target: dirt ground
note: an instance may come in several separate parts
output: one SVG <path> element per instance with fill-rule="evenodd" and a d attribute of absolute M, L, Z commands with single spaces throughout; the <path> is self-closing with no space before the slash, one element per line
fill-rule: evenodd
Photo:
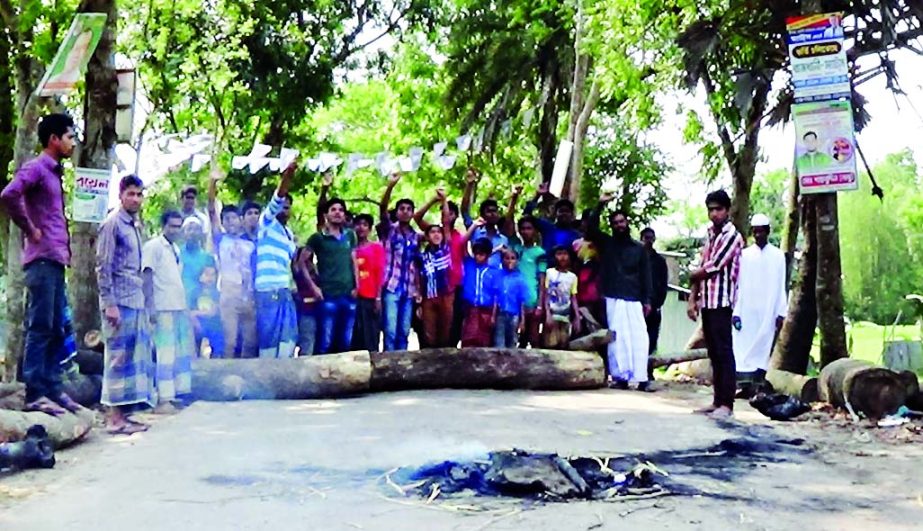
<path fill-rule="evenodd" d="M 923 447 L 919 426 L 875 429 L 821 412 L 807 415 L 810 420 L 792 423 L 771 422 L 743 404 L 735 422 L 721 425 L 689 412 L 710 399 L 708 388 L 675 384 L 655 394 L 605 390 L 578 392 L 427 391 L 380 394 L 342 400 L 285 402 L 197 403 L 174 417 L 158 417 L 149 433 L 120 438 L 97 433 L 76 447 L 60 452 L 57 468 L 0 476 L 0 530 L 142 530 L 292 529 L 561 530 L 620 529 L 815 529 L 923 529 Z M 566 455 L 609 456 L 674 450 L 694 452 L 737 436 L 761 440 L 805 438 L 805 445 L 764 462 L 729 463 L 703 479 L 675 471 L 670 480 L 691 482 L 703 494 L 614 502 L 535 503 L 517 499 L 437 498 L 432 501 L 400 496 L 386 480 L 393 469 L 452 459 L 476 458 L 492 450 L 515 448 Z"/>

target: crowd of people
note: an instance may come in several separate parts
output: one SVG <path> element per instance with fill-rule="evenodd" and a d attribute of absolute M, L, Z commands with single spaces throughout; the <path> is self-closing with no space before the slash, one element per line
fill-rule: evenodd
<path fill-rule="evenodd" d="M 469 212 L 480 173 L 469 167 L 460 207 L 440 187 L 420 209 L 408 198 L 399 199 L 391 209 L 392 192 L 402 176 L 394 173 L 387 182 L 375 216 L 351 212 L 343 198 L 327 198 L 334 176 L 325 175 L 318 203 L 316 232 L 304 239 L 288 227 L 293 198 L 289 191 L 295 163 L 286 169 L 268 203 L 216 206 L 221 173 L 211 171 L 205 211 L 200 210 L 198 191 L 193 185 L 182 188 L 179 209 L 161 212 L 156 236 L 148 238 L 140 217 L 145 185 L 132 174 L 119 180 L 119 205 L 100 226 L 97 244 L 97 276 L 106 348 L 102 403 L 110 407 L 110 430 L 127 434 L 147 428 L 128 415 L 142 407 L 176 408 L 191 391 L 191 362 L 196 356 L 281 358 L 359 350 L 405 351 L 412 328 L 423 348 L 481 347 L 566 348 L 572 338 L 602 328 L 615 332 L 604 356 L 613 388 L 650 390 L 649 355 L 656 350 L 668 275 L 665 260 L 654 250 L 655 232 L 648 227 L 640 232 L 641 242 L 632 239 L 629 214 L 617 210 L 608 215 L 611 232 L 603 230 L 600 218 L 614 197 L 607 193 L 577 221 L 571 201 L 555 198 L 544 184 L 518 215 L 522 186 L 515 187 L 503 212 L 494 198 L 480 202 L 475 219 Z M 43 154 L 23 166 L 2 196 L 13 220 L 26 234 L 24 257 L 29 306 L 23 374 L 29 409 L 55 414 L 78 407 L 62 390 L 51 353 L 60 348 L 66 305 L 63 274 L 71 259 L 61 180 L 61 161 L 73 152 L 74 122 L 66 115 L 49 115 L 38 125 Z M 747 330 L 749 344 L 765 344 L 765 326 L 751 332 L 750 321 L 758 319 L 759 308 L 734 313 L 742 238 L 727 218 L 731 199 L 722 190 L 707 197 L 711 225 L 699 268 L 693 271 L 689 315 L 694 320 L 701 308 L 704 331 L 715 372 L 715 401 L 705 412 L 724 417 L 731 413 L 736 383 L 731 329 Z M 760 354 L 750 354 L 753 368 L 766 369 Z M 438 206 L 438 223 L 425 219 Z"/>

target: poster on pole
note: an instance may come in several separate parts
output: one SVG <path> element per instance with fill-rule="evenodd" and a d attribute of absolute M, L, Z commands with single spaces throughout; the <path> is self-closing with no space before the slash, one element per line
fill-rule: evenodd
<path fill-rule="evenodd" d="M 856 164 L 856 149 L 851 102 L 846 101 L 833 101 L 796 103 L 792 107 L 792 114 L 796 133 L 795 163 L 800 183 L 801 193 L 823 193 L 858 189 L 858 182 Z"/>
<path fill-rule="evenodd" d="M 851 90 L 849 79 L 844 33 L 841 12 L 787 18 L 787 39 L 791 68 L 792 83 L 796 102 L 830 99 L 850 96 Z"/>
<path fill-rule="evenodd" d="M 551 180 L 549 186 L 549 191 L 557 197 L 562 197 L 563 190 L 570 165 L 574 146 L 573 142 L 566 140 L 562 140 L 559 146 L 554 163 Z"/>
<path fill-rule="evenodd" d="M 75 185 L 72 206 L 72 219 L 79 222 L 100 223 L 104 221 L 107 216 L 111 175 L 109 170 L 82 168 L 77 167 L 75 171 Z"/>
<path fill-rule="evenodd" d="M 76 15 L 55 56 L 38 86 L 37 90 L 38 96 L 45 97 L 67 94 L 73 90 L 82 77 L 87 65 L 101 38 L 107 19 L 106 13 L 81 13 Z"/>

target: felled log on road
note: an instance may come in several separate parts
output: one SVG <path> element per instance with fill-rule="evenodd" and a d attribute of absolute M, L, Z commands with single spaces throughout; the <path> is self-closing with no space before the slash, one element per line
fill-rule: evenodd
<path fill-rule="evenodd" d="M 603 361 L 598 354 L 591 352 L 542 349 L 456 348 L 436 348 L 417 351 L 402 351 L 371 354 L 372 370 L 371 386 L 373 391 L 450 388 L 459 389 L 542 389 L 546 390 L 599 388 L 604 386 L 606 377 Z"/>
<path fill-rule="evenodd" d="M 665 367 L 665 366 L 708 358 L 707 350 L 703 348 L 699 348 L 678 352 L 670 353 L 662 355 L 655 355 L 650 358 L 654 368 Z"/>
<path fill-rule="evenodd" d="M 820 399 L 839 407 L 846 407 L 846 400 L 856 412 L 861 412 L 871 419 L 876 420 L 895 412 L 907 399 L 907 384 L 898 373 L 882 367 L 875 366 L 868 362 L 847 358 L 834 361 L 822 369 L 819 379 Z"/>
<path fill-rule="evenodd" d="M 192 389 L 195 399 L 214 401 L 233 401 L 247 399 L 300 399 L 340 397 L 360 394 L 368 391 L 371 374 L 371 364 L 367 350 L 338 354 L 302 357 L 291 359 L 201 359 L 193 361 Z"/>
<path fill-rule="evenodd" d="M 818 382 L 817 378 L 793 373 L 776 369 L 768 369 L 766 377 L 767 380 L 777 392 L 797 398 L 804 402 L 816 402 L 820 400 Z"/>
<path fill-rule="evenodd" d="M 607 347 L 609 343 L 615 340 L 615 332 L 607 329 L 601 329 L 584 336 L 575 339 L 569 342 L 568 349 L 574 351 L 595 351 Z"/>
<path fill-rule="evenodd" d="M 56 450 L 63 448 L 81 440 L 87 435 L 96 422 L 96 413 L 90 410 L 85 410 L 77 414 L 66 414 L 55 417 L 44 413 L 7 410 L 0 410 L 0 442 L 11 442 L 25 439 L 27 430 L 32 426 L 38 424 L 44 427 Z"/>

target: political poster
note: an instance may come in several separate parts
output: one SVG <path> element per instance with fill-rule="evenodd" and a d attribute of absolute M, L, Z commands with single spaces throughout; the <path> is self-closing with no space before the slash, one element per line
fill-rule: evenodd
<path fill-rule="evenodd" d="M 797 17 L 792 17 L 787 20 L 787 41 L 790 59 L 792 82 L 796 102 L 824 100 L 850 96 L 851 92 L 841 13 L 822 14 Z"/>
<path fill-rule="evenodd" d="M 81 13 L 76 15 L 69 30 L 63 40 L 37 89 L 38 95 L 42 97 L 67 94 L 72 91 L 82 78 L 87 65 L 101 38 L 107 19 L 106 13 Z"/>
<path fill-rule="evenodd" d="M 111 175 L 109 170 L 82 168 L 75 168 L 75 185 L 73 197 L 71 218 L 75 221 L 94 223 L 102 223 L 107 216 Z"/>
<path fill-rule="evenodd" d="M 797 103 L 792 106 L 792 114 L 796 132 L 795 163 L 800 183 L 801 193 L 821 193 L 857 189 L 856 150 L 851 102 L 847 100 Z"/>

